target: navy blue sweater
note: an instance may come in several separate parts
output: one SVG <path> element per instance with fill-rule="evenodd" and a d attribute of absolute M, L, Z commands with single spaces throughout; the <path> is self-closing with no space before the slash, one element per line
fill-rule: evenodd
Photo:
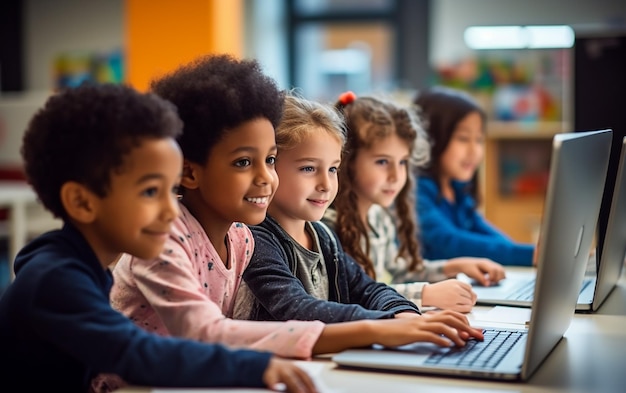
<path fill-rule="evenodd" d="M 331 231 L 323 228 L 320 222 L 312 222 L 319 239 L 328 275 L 329 287 L 329 301 L 318 299 L 307 293 L 296 274 L 296 256 L 292 240 L 274 219 L 269 216 L 260 225 L 251 227 L 255 242 L 255 250 L 249 265 L 244 272 L 243 278 L 256 298 L 251 317 L 256 320 L 318 320 L 327 323 L 366 319 L 393 318 L 396 313 L 408 311 L 419 313 L 418 306 L 406 299 L 389 286 L 377 282 L 367 275 L 364 271 L 351 257 L 344 253 L 335 234 Z"/>
<path fill-rule="evenodd" d="M 112 276 L 108 270 L 103 269 L 89 245 L 75 228 L 66 224 L 63 229 L 47 233 L 34 240 L 20 252 L 15 261 L 16 278 L 0 300 L 0 352 L 4 361 L 0 371 L 2 386 L 13 386 L 22 391 L 87 392 L 92 376 L 98 373 L 115 373 L 131 384 L 149 386 L 209 387 L 232 386 L 263 387 L 262 377 L 270 358 L 271 354 L 246 350 L 232 351 L 220 345 L 206 344 L 178 338 L 163 338 L 145 331 L 109 306 L 109 294 L 112 284 Z"/>

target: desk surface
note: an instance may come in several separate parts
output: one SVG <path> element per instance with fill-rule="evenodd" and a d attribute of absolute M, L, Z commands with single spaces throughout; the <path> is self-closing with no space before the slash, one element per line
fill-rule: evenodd
<path fill-rule="evenodd" d="M 473 379 L 414 375 L 386 372 L 351 370 L 339 368 L 327 357 L 317 358 L 310 364 L 323 388 L 321 392 L 351 393 L 374 392 L 413 393 L 417 391 L 432 392 L 482 392 L 501 393 L 588 392 L 626 392 L 626 271 L 620 281 L 598 312 L 594 314 L 576 314 L 564 337 L 528 382 L 495 382 Z M 266 390 L 235 389 L 225 390 L 213 389 L 187 390 L 201 392 L 258 392 Z M 129 388 L 121 389 L 119 392 L 145 392 L 158 391 L 145 388 Z M 476 307 L 477 313 L 491 309 L 488 307 Z M 182 392 L 182 389 L 162 391 Z"/>

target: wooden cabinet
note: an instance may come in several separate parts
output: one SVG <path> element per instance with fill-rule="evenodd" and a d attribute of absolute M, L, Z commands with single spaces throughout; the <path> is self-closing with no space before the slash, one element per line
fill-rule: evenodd
<path fill-rule="evenodd" d="M 490 122 L 487 127 L 485 158 L 480 173 L 480 181 L 483 199 L 481 207 L 487 219 L 516 241 L 533 243 L 537 240 L 548 176 L 553 136 L 557 133 L 569 131 L 569 125 L 562 122 Z"/>

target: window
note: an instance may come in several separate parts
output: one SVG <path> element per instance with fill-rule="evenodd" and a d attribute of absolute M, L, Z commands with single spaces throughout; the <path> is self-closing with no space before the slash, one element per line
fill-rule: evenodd
<path fill-rule="evenodd" d="M 427 84 L 429 70 L 427 55 L 427 24 L 422 22 L 427 20 L 428 1 L 394 0 L 337 0 L 329 1 L 307 0 L 289 0 L 287 4 L 289 76 L 290 85 L 296 88 L 307 98 L 328 102 L 333 102 L 342 91 L 351 90 L 358 94 L 381 92 L 392 92 L 406 88 L 416 88 Z"/>

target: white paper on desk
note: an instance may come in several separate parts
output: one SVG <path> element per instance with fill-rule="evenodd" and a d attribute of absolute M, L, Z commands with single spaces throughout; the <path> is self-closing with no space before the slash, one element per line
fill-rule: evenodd
<path fill-rule="evenodd" d="M 487 311 L 473 311 L 472 325 L 479 326 L 489 324 L 493 326 L 494 323 L 497 324 L 516 325 L 526 327 L 531 315 L 531 308 L 510 307 L 506 306 L 496 306 Z"/>
<path fill-rule="evenodd" d="M 275 390 L 255 388 L 208 388 L 199 390 L 200 389 L 155 389 L 151 390 L 151 393 L 197 393 L 201 392 L 214 393 L 249 393 L 272 392 Z M 307 361 L 295 361 L 296 364 L 310 375 L 316 386 L 319 393 L 341 393 L 343 390 L 332 389 L 326 386 L 320 377 L 320 375 L 326 364 Z"/>

